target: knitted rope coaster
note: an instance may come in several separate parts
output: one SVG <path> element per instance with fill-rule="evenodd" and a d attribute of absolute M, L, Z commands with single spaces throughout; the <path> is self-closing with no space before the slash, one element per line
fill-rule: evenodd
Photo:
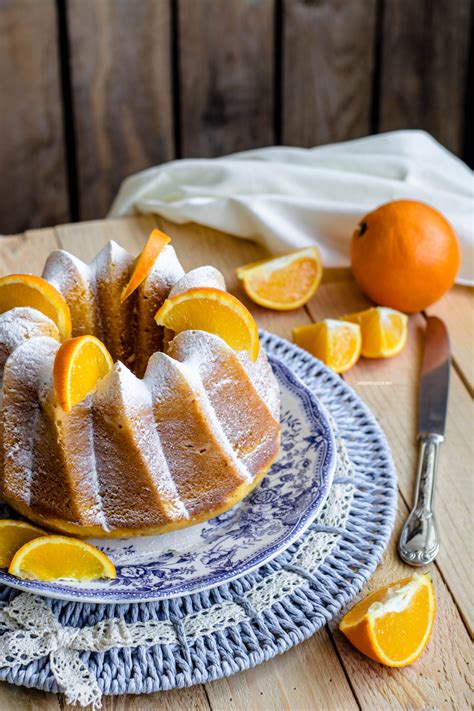
<path fill-rule="evenodd" d="M 54 601 L 0 587 L 0 680 L 50 691 L 64 691 L 67 702 L 99 707 L 102 694 L 147 693 L 211 681 L 247 669 L 285 651 L 320 629 L 356 596 L 380 560 L 389 539 L 396 511 L 396 475 L 386 440 L 373 416 L 349 386 L 321 363 L 285 340 L 264 332 L 262 342 L 265 350 L 284 362 L 319 397 L 332 417 L 337 445 L 337 467 L 330 493 L 319 515 L 299 540 L 274 560 L 235 581 L 207 591 L 160 602 L 106 605 Z"/>

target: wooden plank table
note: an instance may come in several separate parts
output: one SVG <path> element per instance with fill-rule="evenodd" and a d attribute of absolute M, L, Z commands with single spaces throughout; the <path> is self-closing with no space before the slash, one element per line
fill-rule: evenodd
<path fill-rule="evenodd" d="M 472 501 L 472 471 L 473 467 L 472 406 L 474 349 L 473 296 L 466 288 L 456 287 L 428 311 L 442 315 L 452 334 L 454 358 L 446 443 L 442 447 L 437 492 L 437 511 L 443 546 L 432 571 L 437 594 L 438 611 L 432 639 L 420 660 L 407 669 L 387 669 L 363 657 L 348 644 L 333 623 L 294 649 L 254 669 L 223 680 L 187 689 L 136 697 L 105 697 L 104 709 L 195 711 L 278 711 L 282 708 L 297 711 L 366 709 L 466 709 L 472 706 L 471 641 L 473 622 L 472 597 L 472 531 L 469 505 Z M 266 256 L 260 245 L 192 225 L 178 226 L 152 216 L 66 225 L 0 238 L 0 273 L 23 272 L 39 273 L 50 250 L 61 247 L 89 261 L 109 239 L 113 239 L 134 254 L 139 252 L 151 228 L 158 225 L 168 232 L 186 269 L 210 262 L 223 271 L 230 290 L 249 305 L 259 325 L 289 339 L 293 326 L 359 309 L 368 304 L 346 271 L 327 272 L 324 282 L 306 308 L 285 314 L 268 311 L 249 303 L 236 281 L 234 267 Z M 399 514 L 390 546 L 363 594 L 414 571 L 398 559 L 395 544 L 413 494 L 416 453 L 416 424 L 417 390 L 425 315 L 411 316 L 408 345 L 399 357 L 386 361 L 363 360 L 344 376 L 377 416 L 391 444 L 399 478 Z M 44 711 L 65 711 L 70 708 L 62 696 L 2 684 L 0 688 L 0 709 L 36 709 Z"/>

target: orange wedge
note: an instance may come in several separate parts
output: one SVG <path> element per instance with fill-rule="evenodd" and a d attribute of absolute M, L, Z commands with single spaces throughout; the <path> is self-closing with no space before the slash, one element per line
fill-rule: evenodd
<path fill-rule="evenodd" d="M 170 329 L 176 333 L 186 330 L 196 329 L 208 332 L 219 336 L 231 347 L 235 350 L 246 350 L 253 360 L 257 359 L 259 351 L 259 339 L 257 326 L 252 316 L 245 306 L 235 297 L 227 292 L 214 288 L 204 287 L 190 289 L 166 300 L 154 317 L 157 323 Z"/>
<path fill-rule="evenodd" d="M 274 310 L 285 311 L 298 308 L 306 304 L 316 291 L 321 281 L 323 270 L 319 250 L 315 247 L 310 247 L 276 258 L 243 266 L 237 269 L 236 273 L 238 278 L 242 280 L 244 289 L 249 297 L 257 304 Z"/>
<path fill-rule="evenodd" d="M 355 364 L 359 358 L 361 350 L 361 328 L 356 324 L 339 320 L 326 319 L 320 322 L 293 329 L 293 340 L 300 347 L 305 349 L 325 363 L 337 373 L 344 373 Z"/>
<path fill-rule="evenodd" d="M 113 366 L 113 359 L 103 343 L 96 337 L 89 335 L 85 335 L 68 340 L 60 347 L 56 354 L 53 371 L 55 389 L 61 406 L 67 413 L 76 404 L 85 398 L 95 387 L 98 381 L 106 375 Z"/>
<path fill-rule="evenodd" d="M 400 353 L 406 343 L 408 334 L 408 318 L 404 313 L 385 307 L 374 307 L 364 311 L 342 316 L 343 320 L 359 324 L 362 332 L 362 346 L 361 355 L 368 358 L 385 358 L 392 357 Z"/>
<path fill-rule="evenodd" d="M 382 664 L 393 667 L 402 667 L 411 664 L 421 655 L 430 638 L 436 610 L 436 603 L 434 590 L 429 574 L 414 574 L 413 576 L 399 581 L 374 592 L 354 606 L 340 622 L 340 629 L 355 647 L 365 655 Z"/>
<path fill-rule="evenodd" d="M 68 579 L 80 581 L 95 580 L 105 578 L 112 579 L 116 577 L 116 571 L 112 562 L 107 556 L 94 546 L 81 540 L 59 535 L 48 535 L 32 540 L 21 547 L 13 557 L 8 572 L 13 575 L 22 578 L 46 581 L 61 579 Z"/>
<path fill-rule="evenodd" d="M 122 303 L 130 296 L 147 277 L 151 270 L 157 258 L 163 249 L 170 241 L 170 237 L 158 229 L 154 229 L 150 234 L 142 251 L 136 260 L 132 274 L 129 281 L 122 291 L 121 298 Z"/>
<path fill-rule="evenodd" d="M 45 531 L 24 521 L 6 519 L 0 521 L 0 568 L 9 566 L 14 555 L 24 544 L 35 538 L 46 535 Z"/>
<path fill-rule="evenodd" d="M 69 308 L 62 294 L 46 280 L 40 277 L 29 274 L 14 274 L 0 278 L 0 314 L 16 307 L 30 307 L 39 311 L 51 319 L 57 326 L 62 340 L 68 339 L 71 334 L 71 320 Z"/>

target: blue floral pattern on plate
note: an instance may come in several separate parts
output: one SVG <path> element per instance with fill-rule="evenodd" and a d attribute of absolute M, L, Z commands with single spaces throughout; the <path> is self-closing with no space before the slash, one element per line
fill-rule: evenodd
<path fill-rule="evenodd" d="M 267 562 L 293 543 L 316 517 L 329 492 L 335 466 L 335 441 L 326 413 L 319 401 L 286 365 L 273 356 L 268 357 L 279 384 L 281 393 L 281 446 L 279 456 L 257 489 L 232 509 L 204 523 L 161 536 L 109 540 L 99 539 L 91 541 L 111 557 L 117 568 L 117 577 L 114 581 L 77 583 L 72 581 L 46 582 L 19 579 L 0 570 L 0 582 L 21 589 L 56 598 L 75 601 L 108 603 L 140 601 L 145 602 L 175 597 L 208 589 L 236 578 Z"/>

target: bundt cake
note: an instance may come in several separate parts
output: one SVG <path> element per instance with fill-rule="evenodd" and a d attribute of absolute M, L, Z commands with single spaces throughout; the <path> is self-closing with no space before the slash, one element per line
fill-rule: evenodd
<path fill-rule="evenodd" d="M 73 336 L 92 334 L 103 341 L 113 358 L 114 367 L 85 398 L 67 412 L 59 405 L 52 372 L 61 337 L 55 322 L 36 309 L 22 305 L 0 314 L 0 337 L 2 497 L 22 515 L 48 528 L 81 536 L 113 537 L 161 533 L 205 520 L 233 506 L 258 483 L 277 455 L 280 435 L 278 386 L 262 349 L 254 362 L 245 351 L 235 351 L 220 337 L 204 331 L 188 330 L 176 335 L 156 325 L 154 316 L 167 297 L 191 288 L 208 286 L 225 291 L 224 277 L 213 267 L 201 267 L 185 274 L 172 245 L 164 246 L 145 279 L 123 303 L 120 298 L 134 268 L 135 258 L 111 240 L 89 265 L 60 249 L 49 256 L 42 276 L 64 296 L 71 314 Z"/>

